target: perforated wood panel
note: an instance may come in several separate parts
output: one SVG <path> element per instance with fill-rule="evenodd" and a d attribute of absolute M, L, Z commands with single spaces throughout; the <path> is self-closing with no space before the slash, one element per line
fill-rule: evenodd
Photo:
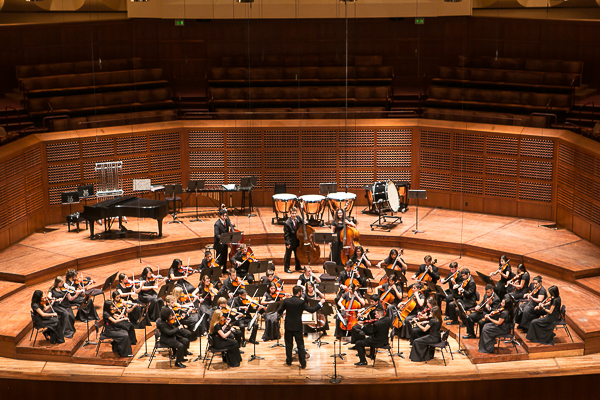
<path fill-rule="evenodd" d="M 152 155 L 150 158 L 150 164 L 151 172 L 156 172 L 174 170 L 181 170 L 181 157 L 179 153 L 170 153 L 166 154 Z"/>
<path fill-rule="evenodd" d="M 46 144 L 46 158 L 47 162 L 52 162 L 68 160 L 72 160 L 80 158 L 80 147 L 79 142 L 75 141 L 70 142 L 52 143 Z"/>
<path fill-rule="evenodd" d="M 173 173 L 171 174 L 162 174 L 152 175 L 151 180 L 153 185 L 154 184 L 162 185 L 169 184 L 181 184 L 183 183 L 181 177 L 181 175 L 177 173 Z"/>
<path fill-rule="evenodd" d="M 373 171 L 340 171 L 339 176 L 339 188 L 345 187 L 347 184 L 349 188 L 362 188 L 366 184 L 371 184 L 375 181 Z"/>
<path fill-rule="evenodd" d="M 227 151 L 227 167 L 230 168 L 258 169 L 262 168 L 262 156 L 261 152 L 257 151 Z"/>
<path fill-rule="evenodd" d="M 535 157 L 540 158 L 546 158 L 550 159 L 553 158 L 554 150 L 554 146 L 553 142 L 549 140 L 528 138 L 521 138 L 521 156 Z"/>
<path fill-rule="evenodd" d="M 350 129 L 346 131 L 342 129 L 339 133 L 339 147 L 367 147 L 372 148 L 374 145 L 374 130 L 350 130 Z"/>
<path fill-rule="evenodd" d="M 524 160 L 520 160 L 519 175 L 522 178 L 538 179 L 542 180 L 546 180 L 550 181 L 553 177 L 553 164 L 550 162 L 543 162 Z"/>
<path fill-rule="evenodd" d="M 175 131 L 175 132 L 162 133 L 158 134 L 151 134 L 149 137 L 150 152 L 154 152 L 170 150 L 179 150 L 181 147 L 181 140 L 179 132 Z"/>
<path fill-rule="evenodd" d="M 334 130 L 302 130 L 302 137 L 301 146 L 304 148 L 327 148 L 336 147 L 338 142 L 337 137 L 337 132 Z"/>
<path fill-rule="evenodd" d="M 227 144 L 228 148 L 262 148 L 262 133 L 258 131 L 233 130 L 226 132 Z"/>
<path fill-rule="evenodd" d="M 249 171 L 245 172 L 227 172 L 227 184 L 235 184 L 240 185 L 242 177 L 257 176 L 257 184 L 254 188 L 258 189 L 262 188 L 263 184 L 262 179 L 262 175 L 260 171 Z"/>
<path fill-rule="evenodd" d="M 290 151 L 287 150 L 283 151 L 265 151 L 265 168 L 272 169 L 278 169 L 276 168 L 287 169 L 294 168 L 296 169 L 300 167 L 300 161 L 299 159 L 300 155 L 300 151 Z"/>
<path fill-rule="evenodd" d="M 410 146 L 412 146 L 412 129 L 388 129 L 386 130 L 378 130 L 376 134 L 377 142 L 377 146 L 382 147 Z"/>
<path fill-rule="evenodd" d="M 110 139 L 88 140 L 84 140 L 81 147 L 82 149 L 82 154 L 83 158 L 92 158 L 105 157 L 114 155 L 115 148 L 114 145 L 114 139 Z"/>
<path fill-rule="evenodd" d="M 189 148 L 210 148 L 219 149 L 224 147 L 224 132 L 219 130 L 209 130 L 205 131 L 189 131 Z"/>
<path fill-rule="evenodd" d="M 483 194 L 483 179 L 479 177 L 456 175 L 452 175 L 452 191 L 455 192 L 475 194 Z"/>
<path fill-rule="evenodd" d="M 565 185 L 569 187 L 573 185 L 573 183 L 575 176 L 575 172 L 571 170 L 566 166 L 562 164 L 559 164 L 558 169 L 558 180 L 559 184 Z"/>
<path fill-rule="evenodd" d="M 420 189 L 428 189 L 444 191 L 450 191 L 450 175 L 448 174 L 434 173 L 422 171 L 420 173 Z"/>
<path fill-rule="evenodd" d="M 428 148 L 450 150 L 451 146 L 451 132 L 436 131 L 430 130 L 421 130 L 421 148 Z"/>
<path fill-rule="evenodd" d="M 411 157 L 412 155 L 410 150 L 378 150 L 377 153 L 377 167 L 382 168 L 409 168 L 411 165 Z"/>
<path fill-rule="evenodd" d="M 479 156 L 467 154 L 458 154 L 454 153 L 452 156 L 452 171 L 458 171 L 464 173 L 482 174 L 484 170 L 484 160 L 482 156 Z"/>
<path fill-rule="evenodd" d="M 490 153 L 506 155 L 518 155 L 518 138 L 514 137 L 500 136 L 486 136 L 486 152 Z"/>
<path fill-rule="evenodd" d="M 36 169 L 38 170 L 33 170 L 29 173 L 25 175 L 25 185 L 28 191 L 38 187 L 42 186 L 42 173 L 41 169 Z"/>
<path fill-rule="evenodd" d="M 8 202 L 14 201 L 20 197 L 24 196 L 26 191 L 25 180 L 22 176 L 9 181 L 6 188 L 8 192 Z"/>
<path fill-rule="evenodd" d="M 146 135 L 139 135 L 135 136 L 120 137 L 116 139 L 116 143 L 117 153 L 119 155 L 134 154 L 139 153 L 146 153 L 148 150 L 148 139 Z"/>
<path fill-rule="evenodd" d="M 485 179 L 485 194 L 488 196 L 510 198 L 516 198 L 517 190 L 517 182 L 513 181 L 493 179 Z"/>
<path fill-rule="evenodd" d="M 525 182 L 521 181 L 519 184 L 519 199 L 524 200 L 529 200 L 545 202 L 551 202 L 552 198 L 552 186 L 549 184 L 545 184 L 530 182 Z"/>
<path fill-rule="evenodd" d="M 81 165 L 78 163 L 74 163 L 70 164 L 64 164 L 48 165 L 48 182 L 52 184 L 77 181 L 81 178 Z"/>
<path fill-rule="evenodd" d="M 8 209 L 8 221 L 9 225 L 13 224 L 22 219 L 26 217 L 26 213 L 27 209 L 22 202 L 18 202 L 9 202 L 7 207 Z"/>
<path fill-rule="evenodd" d="M 205 185 L 210 185 L 221 184 L 225 182 L 224 173 L 220 172 L 190 172 L 190 179 L 195 180 L 205 180 Z"/>
<path fill-rule="evenodd" d="M 224 152 L 220 151 L 210 152 L 193 151 L 189 153 L 190 161 L 190 168 L 224 168 L 224 163 L 225 157 Z"/>
<path fill-rule="evenodd" d="M 264 130 L 264 144 L 265 148 L 297 148 L 299 145 L 299 130 Z"/>
<path fill-rule="evenodd" d="M 285 183 L 289 193 L 289 189 L 299 189 L 299 178 L 297 172 L 279 171 L 266 171 L 264 175 L 264 185 L 265 189 L 273 189 L 276 183 Z"/>
<path fill-rule="evenodd" d="M 123 164 L 123 175 L 148 175 L 148 157 L 143 157 L 122 158 Z"/>
<path fill-rule="evenodd" d="M 482 153 L 484 150 L 484 136 L 480 134 L 463 133 L 459 133 L 455 132 L 453 142 L 453 150 L 456 151 L 465 152 L 463 151 Z"/>
<path fill-rule="evenodd" d="M 49 201 L 50 205 L 54 205 L 61 204 L 61 193 L 69 191 L 75 191 L 77 187 L 77 185 L 62 185 L 58 186 L 54 186 L 49 188 Z"/>
<path fill-rule="evenodd" d="M 303 171 L 302 174 L 302 188 L 318 188 L 320 183 L 331 182 L 336 182 L 336 171 Z"/>
<path fill-rule="evenodd" d="M 337 156 L 335 151 L 302 151 L 302 168 L 336 168 L 337 164 Z"/>
<path fill-rule="evenodd" d="M 342 168 L 373 168 L 374 162 L 373 151 L 339 151 L 339 166 Z"/>
<path fill-rule="evenodd" d="M 421 151 L 420 156 L 420 163 L 419 161 L 420 168 L 431 169 L 446 170 L 450 170 L 450 154 L 446 153 L 427 151 Z"/>
<path fill-rule="evenodd" d="M 403 181 L 407 182 L 411 182 L 412 178 L 411 171 L 407 170 L 405 171 L 377 171 L 376 174 L 375 181 L 391 180 L 395 182 Z"/>
<path fill-rule="evenodd" d="M 517 159 L 502 158 L 492 157 L 486 157 L 486 173 L 489 174 L 506 176 L 517 177 Z"/>

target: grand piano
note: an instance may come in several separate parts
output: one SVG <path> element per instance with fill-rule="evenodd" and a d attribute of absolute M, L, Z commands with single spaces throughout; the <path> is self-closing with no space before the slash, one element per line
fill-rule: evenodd
<path fill-rule="evenodd" d="M 90 231 L 90 237 L 94 240 L 94 221 L 100 220 L 104 220 L 105 229 L 105 233 L 109 233 L 113 222 L 109 219 L 115 218 L 119 218 L 119 227 L 121 232 L 126 231 L 122 224 L 122 217 L 128 217 L 149 218 L 156 219 L 158 223 L 158 237 L 162 237 L 162 221 L 168 214 L 168 203 L 164 201 L 140 198 L 133 196 L 123 196 L 104 201 L 93 205 L 85 205 L 81 217 L 89 221 Z"/>

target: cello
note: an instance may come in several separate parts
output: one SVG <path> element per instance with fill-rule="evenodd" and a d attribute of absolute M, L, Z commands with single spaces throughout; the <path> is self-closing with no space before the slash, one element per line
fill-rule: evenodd
<path fill-rule="evenodd" d="M 314 242 L 314 235 L 315 231 L 313 227 L 307 225 L 305 222 L 303 210 L 303 204 L 300 204 L 300 208 L 302 229 L 298 229 L 296 236 L 300 243 L 297 253 L 298 258 L 302 264 L 312 264 L 313 262 L 317 262 L 320 256 L 320 246 Z"/>
<path fill-rule="evenodd" d="M 419 289 L 417 292 L 413 293 L 407 301 L 402 306 L 397 309 L 397 314 L 392 323 L 392 326 L 399 329 L 404 325 L 406 319 L 411 313 L 418 305 L 416 298 L 416 294 L 421 292 L 422 289 Z"/>
<path fill-rule="evenodd" d="M 359 301 L 355 299 L 356 295 L 354 291 L 352 297 L 348 300 L 343 300 L 342 303 L 345 309 L 344 318 L 345 325 L 344 323 L 340 323 L 340 328 L 343 330 L 349 331 L 358 323 L 358 319 L 357 314 L 362 306 Z"/>
<path fill-rule="evenodd" d="M 354 253 L 356 245 L 359 245 L 358 239 L 359 237 L 359 231 L 355 228 L 351 226 L 347 226 L 346 219 L 346 209 L 344 206 L 343 213 L 343 226 L 340 237 L 342 244 L 341 260 L 343 265 L 351 258 Z"/>
<path fill-rule="evenodd" d="M 416 277 L 417 282 L 425 282 L 432 281 L 432 277 L 428 274 L 429 269 L 432 267 L 437 263 L 437 259 L 434 259 L 429 266 L 426 266 L 425 271 L 420 274 Z M 411 296 L 414 292 L 413 286 L 411 286 L 408 292 L 408 296 Z"/>

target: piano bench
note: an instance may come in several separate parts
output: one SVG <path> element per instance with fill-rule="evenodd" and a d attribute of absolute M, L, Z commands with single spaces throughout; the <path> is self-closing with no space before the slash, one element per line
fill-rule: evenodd
<path fill-rule="evenodd" d="M 85 228 L 86 231 L 88 228 L 88 220 L 82 217 L 80 212 L 75 212 L 75 213 L 67 215 L 66 218 L 68 228 L 68 232 L 70 232 L 70 227 L 72 223 L 76 225 L 78 234 L 80 232 L 80 228 L 79 223 L 81 222 L 85 222 L 86 227 Z"/>

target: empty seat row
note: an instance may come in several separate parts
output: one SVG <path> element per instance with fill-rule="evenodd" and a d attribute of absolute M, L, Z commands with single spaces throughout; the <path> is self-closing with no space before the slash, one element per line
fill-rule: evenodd
<path fill-rule="evenodd" d="M 19 80 L 27 78 L 49 76 L 90 73 L 95 72 L 119 71 L 123 70 L 142 69 L 142 62 L 141 58 L 131 58 L 127 59 L 104 60 L 99 59 L 92 61 L 68 62 L 63 63 L 16 66 L 17 77 Z"/>
<path fill-rule="evenodd" d="M 550 128 L 553 119 L 543 115 L 523 115 L 506 113 L 465 110 L 432 108 L 423 109 L 422 117 L 426 119 L 445 120 L 479 123 L 485 123 L 495 125 L 499 124 L 504 125 L 525 126 L 543 128 Z"/>
<path fill-rule="evenodd" d="M 577 61 L 549 60 L 529 59 L 506 58 L 471 56 L 459 56 L 459 61 L 458 65 L 461 67 L 497 69 L 535 71 L 566 73 L 577 74 L 581 75 L 583 71 L 583 62 Z"/>
<path fill-rule="evenodd" d="M 95 115 L 84 117 L 53 119 L 48 120 L 48 127 L 50 131 L 58 131 L 77 130 L 91 128 L 96 128 L 112 126 L 127 125 L 162 122 L 167 121 L 171 121 L 177 119 L 177 110 L 155 110 L 153 111 L 145 111 L 130 113 L 123 113 L 100 115 Z"/>
<path fill-rule="evenodd" d="M 220 58 L 220 66 L 225 67 L 299 67 L 308 67 L 319 66 L 323 67 L 334 66 L 383 66 L 383 57 L 379 55 L 357 56 L 349 55 L 347 61 L 345 55 L 341 54 L 336 56 L 312 55 L 276 55 L 254 56 L 249 59 L 244 56 L 225 56 Z"/>

